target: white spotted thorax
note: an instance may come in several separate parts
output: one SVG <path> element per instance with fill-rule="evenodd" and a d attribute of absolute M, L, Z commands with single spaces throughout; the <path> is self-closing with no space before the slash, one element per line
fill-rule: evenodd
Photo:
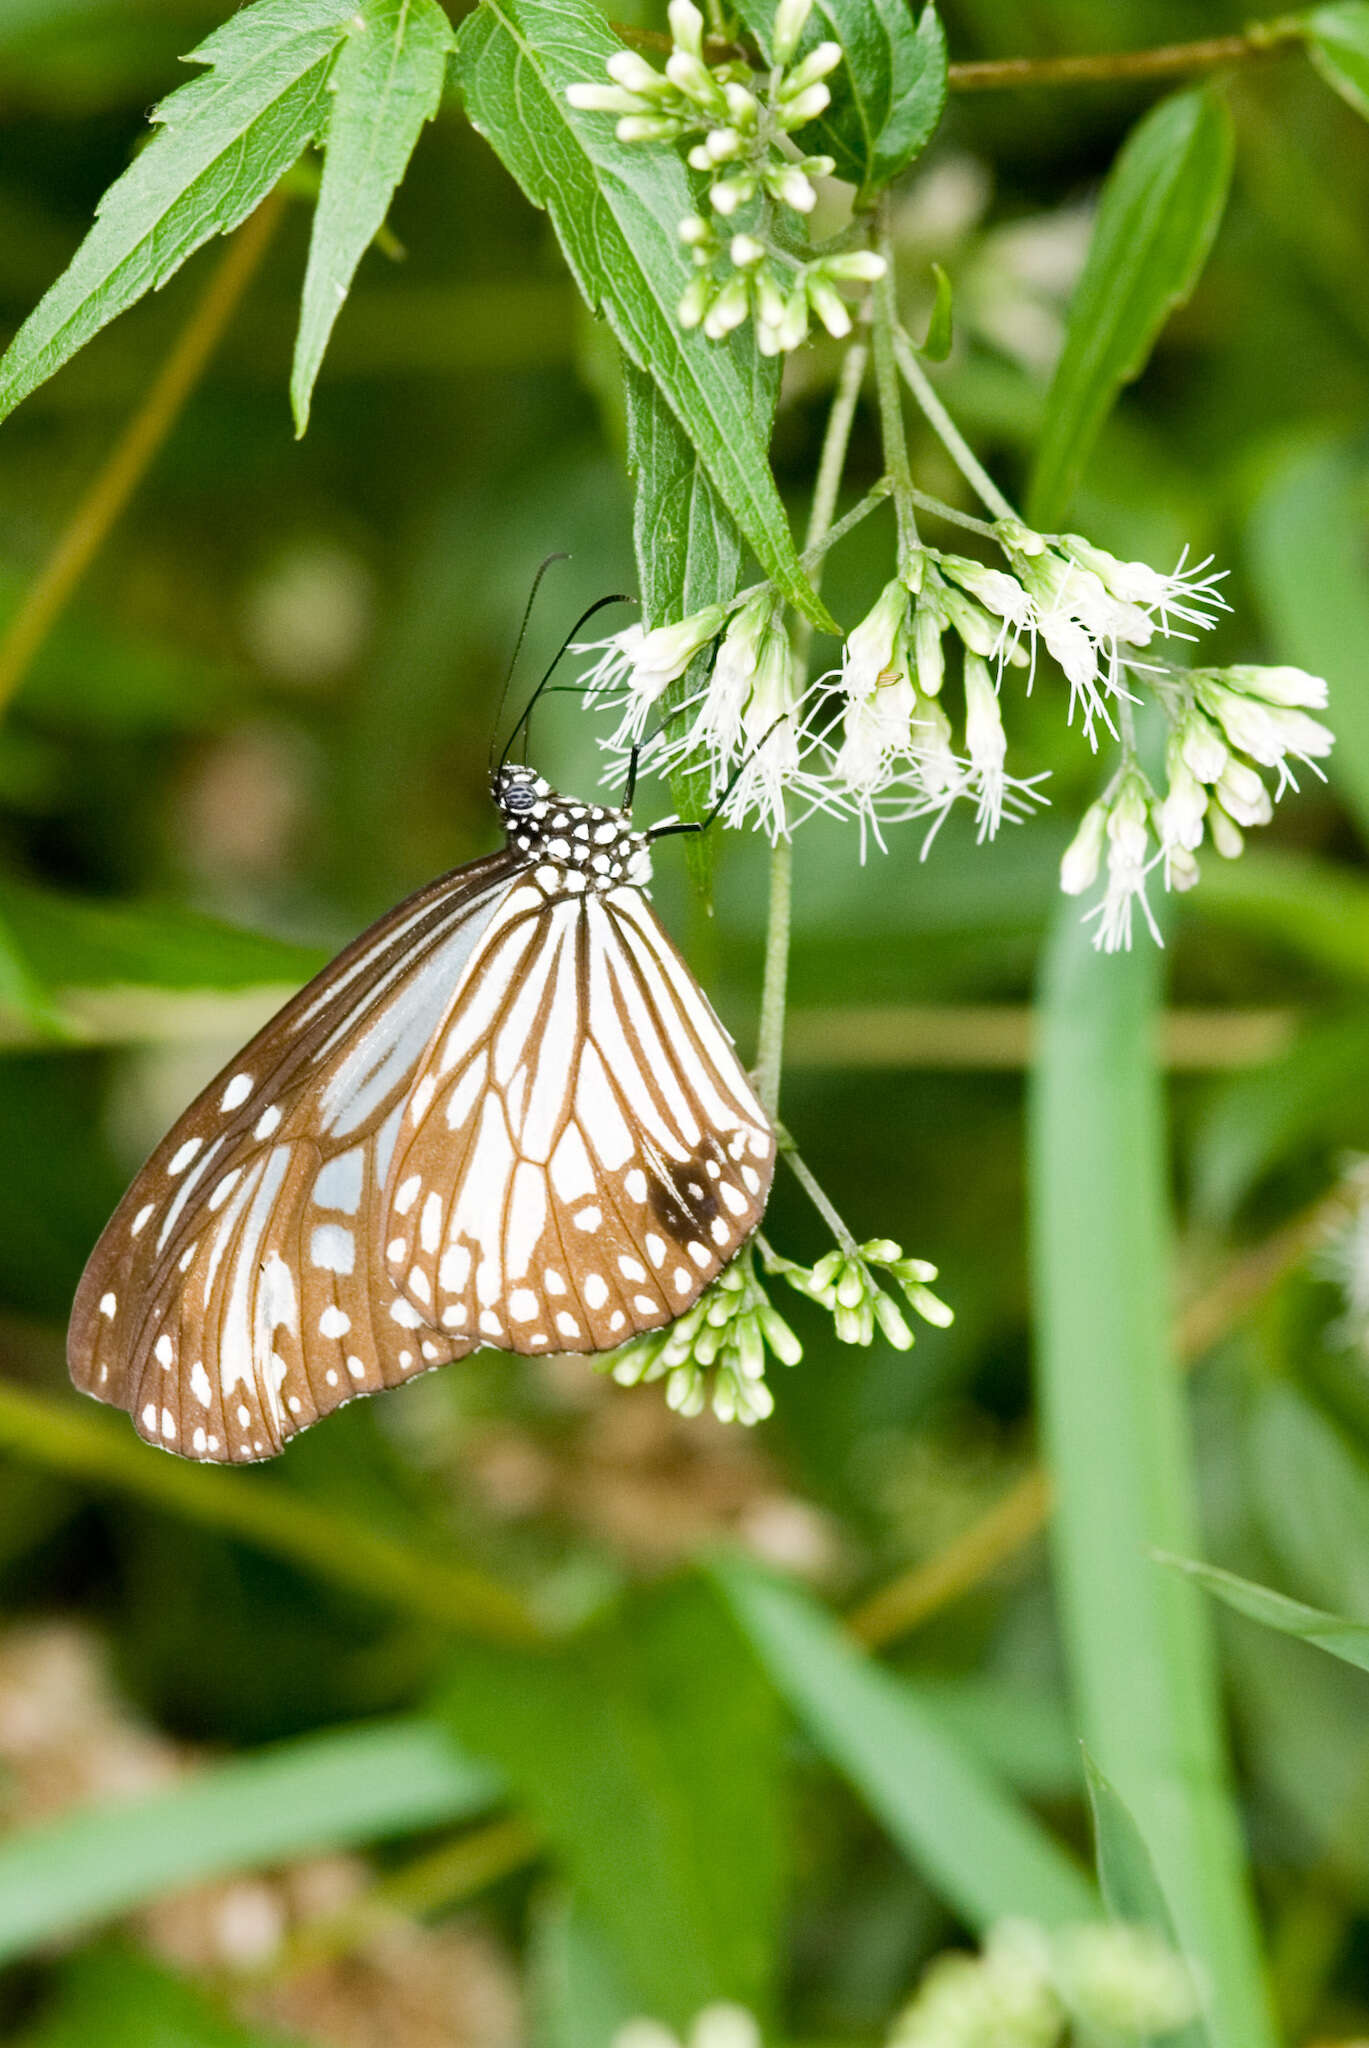
<path fill-rule="evenodd" d="M 621 885 L 646 890 L 653 875 L 648 835 L 633 828 L 627 813 L 560 795 L 536 772 L 524 766 L 508 766 L 500 769 L 492 784 L 492 796 L 503 820 L 510 851 L 538 863 L 538 879 L 546 888 L 575 893 L 587 890 L 602 893 Z"/>
<path fill-rule="evenodd" d="M 486 1346 L 526 1355 L 606 1353 L 687 1313 L 759 1226 L 772 1179 L 776 1138 L 728 1036 L 649 906 L 650 844 L 625 813 L 558 794 L 530 767 L 508 766 L 491 783 L 507 845 L 431 883 L 361 936 L 280 1012 L 190 1106 L 142 1169 L 96 1246 L 77 1292 L 67 1346 L 72 1378 L 84 1392 L 128 1410 L 143 1438 L 186 1457 L 238 1463 L 273 1456 L 293 1434 L 358 1394 L 375 1392 Z"/>

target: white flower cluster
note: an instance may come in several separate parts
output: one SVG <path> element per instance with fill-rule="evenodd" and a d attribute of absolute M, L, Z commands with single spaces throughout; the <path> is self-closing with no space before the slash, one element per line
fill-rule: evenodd
<path fill-rule="evenodd" d="M 767 1270 L 781 1273 L 795 1289 L 830 1312 L 838 1341 L 868 1347 L 877 1327 L 896 1349 L 908 1351 L 914 1345 L 914 1335 L 898 1301 L 878 1283 L 876 1268 L 893 1281 L 909 1305 L 923 1320 L 937 1327 L 949 1327 L 954 1313 L 930 1288 L 938 1269 L 928 1262 L 905 1257 L 896 1241 L 871 1240 L 851 1251 L 833 1250 L 809 1269 L 769 1254 Z"/>
<path fill-rule="evenodd" d="M 1005 518 L 992 528 L 1007 567 L 920 545 L 847 637 L 839 670 L 807 686 L 796 664 L 778 600 L 768 587 L 649 633 L 637 625 L 587 649 L 598 657 L 583 681 L 588 693 L 621 705 L 620 725 L 606 743 L 619 771 L 634 748 L 644 764 L 668 771 L 685 764 L 704 771 L 727 824 L 757 823 L 776 838 L 818 810 L 854 818 L 881 843 L 883 825 L 930 817 L 927 844 L 957 801 L 972 803 L 981 842 L 1043 800 L 1040 776 L 1013 776 L 1003 712 L 1008 677 L 1016 671 L 1030 692 L 1045 655 L 1059 667 L 1069 686 L 1068 713 L 1095 751 L 1104 731 L 1122 745 L 1122 765 L 1084 819 L 1062 863 L 1061 888 L 1080 895 L 1107 869 L 1103 897 L 1091 913 L 1100 949 L 1130 946 L 1137 904 L 1156 941 L 1160 935 L 1145 892 L 1158 865 L 1166 888 L 1187 889 L 1199 878 L 1195 853 L 1206 837 L 1226 859 L 1240 854 L 1245 829 L 1267 822 L 1298 761 L 1313 766 L 1332 749 L 1333 733 L 1312 714 L 1327 707 L 1325 682 L 1289 666 L 1182 669 L 1156 658 L 1157 642 L 1211 626 L 1224 605 L 1209 565 L 1180 563 L 1169 575 L 1113 556 L 1077 535 L 1044 536 Z M 1132 708 L 1147 697 L 1157 701 L 1169 721 L 1166 791 L 1159 798 L 1138 762 L 1130 733 Z M 664 692 L 715 641 L 708 679 L 649 735 Z"/>
<path fill-rule="evenodd" d="M 719 2002 L 705 2008 L 697 2014 L 689 2030 L 685 2045 L 669 2028 L 652 2019 L 638 2018 L 629 2021 L 615 2033 L 609 2048 L 761 2048 L 761 2031 L 753 2015 L 746 2008 L 727 2002 Z"/>
<path fill-rule="evenodd" d="M 1091 889 L 1107 859 L 1103 898 L 1089 915 L 1098 925 L 1095 943 L 1106 952 L 1131 945 L 1133 908 L 1139 903 L 1154 938 L 1160 938 L 1145 892 L 1149 873 L 1160 864 L 1166 889 L 1188 890 L 1200 879 L 1196 853 L 1207 836 L 1218 855 L 1233 860 L 1244 850 L 1244 830 L 1269 822 L 1275 799 L 1296 782 L 1290 760 L 1312 765 L 1331 751 L 1333 734 L 1309 713 L 1327 706 L 1327 683 L 1296 668 L 1239 665 L 1220 670 L 1175 671 L 1167 678 L 1164 693 L 1172 724 L 1166 750 L 1167 788 L 1161 799 L 1139 766 L 1129 762 L 1087 812 L 1061 864 L 1061 887 L 1071 895 Z M 1272 794 L 1259 769 L 1272 771 L 1277 781 Z"/>
<path fill-rule="evenodd" d="M 1089 1924 L 1049 1931 L 1028 1921 L 1010 1920 L 991 1930 L 980 1956 L 948 1952 L 931 1965 L 918 1992 L 889 2035 L 890 2048 L 1054 2048 L 1072 2035 L 1090 2040 L 1163 2036 L 1186 2026 L 1199 2010 L 1193 1979 L 1183 1961 L 1150 1929 L 1124 1924 Z"/>
<path fill-rule="evenodd" d="M 569 103 L 580 110 L 615 114 L 617 138 L 625 143 L 677 143 L 697 135 L 686 162 L 707 181 L 707 211 L 687 213 L 677 229 L 695 264 L 695 275 L 681 297 L 677 313 L 682 325 L 718 341 L 752 316 L 761 352 L 769 356 L 795 349 L 807 336 L 813 316 L 838 339 L 851 331 L 852 319 L 838 285 L 872 282 L 884 274 L 884 261 L 868 249 L 852 249 L 806 261 L 777 246 L 769 231 L 776 207 L 806 217 L 817 203 L 815 180 L 832 174 L 833 158 L 803 155 L 789 138 L 827 108 L 831 96 L 825 78 L 843 59 L 835 41 L 821 41 L 800 59 L 797 53 L 813 0 L 781 0 L 775 15 L 772 68 L 763 87 L 745 63 L 705 61 L 703 16 L 691 0 L 671 0 L 668 12 L 673 48 L 662 72 L 633 50 L 618 51 L 606 62 L 611 84 L 574 83 L 565 90 Z"/>

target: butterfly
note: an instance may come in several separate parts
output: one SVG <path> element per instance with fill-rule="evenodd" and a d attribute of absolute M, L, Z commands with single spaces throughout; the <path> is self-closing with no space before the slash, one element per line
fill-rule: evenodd
<path fill-rule="evenodd" d="M 186 1111 L 141 1170 L 97 1243 L 76 1294 L 67 1347 L 77 1388 L 128 1411 L 143 1438 L 190 1459 L 242 1463 L 276 1455 L 291 1436 L 346 1402 L 487 1346 L 527 1355 L 605 1352 L 686 1312 L 760 1224 L 773 1174 L 776 1138 L 726 1032 L 650 907 L 651 840 L 681 825 L 634 830 L 628 813 L 558 795 L 531 767 L 510 764 L 491 777 L 507 844 L 427 885 L 363 934 L 282 1009 Z"/>

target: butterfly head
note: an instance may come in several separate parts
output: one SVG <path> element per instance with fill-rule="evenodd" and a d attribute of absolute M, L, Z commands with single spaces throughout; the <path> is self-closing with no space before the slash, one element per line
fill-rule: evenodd
<path fill-rule="evenodd" d="M 532 768 L 515 764 L 502 767 L 492 780 L 492 796 L 505 827 L 509 848 L 541 867 L 556 871 L 559 886 L 568 891 L 603 891 L 623 885 L 644 888 L 652 877 L 647 834 L 634 830 L 626 813 L 559 794 Z"/>

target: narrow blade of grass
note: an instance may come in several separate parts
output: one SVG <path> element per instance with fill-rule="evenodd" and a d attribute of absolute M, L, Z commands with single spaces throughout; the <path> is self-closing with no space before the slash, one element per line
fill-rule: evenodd
<path fill-rule="evenodd" d="M 1110 958 L 1094 954 L 1074 903 L 1064 903 L 1047 957 L 1031 1108 L 1031 1171 L 1037 1360 L 1043 1429 L 1057 1500 L 1051 1535 L 1065 1644 L 1084 1739 L 1143 1832 L 1184 1949 L 1204 1971 L 1210 1990 L 1209 2028 L 1217 2048 L 1265 2048 L 1273 2039 L 1220 1731 L 1210 1637 L 1191 1590 L 1154 1566 L 1151 1548 L 1192 1551 L 1194 1520 L 1189 1452 L 1180 1378 L 1167 1333 L 1169 1303 L 1163 1103 L 1153 1049 L 1161 958 L 1145 938 L 1135 953 Z"/>

